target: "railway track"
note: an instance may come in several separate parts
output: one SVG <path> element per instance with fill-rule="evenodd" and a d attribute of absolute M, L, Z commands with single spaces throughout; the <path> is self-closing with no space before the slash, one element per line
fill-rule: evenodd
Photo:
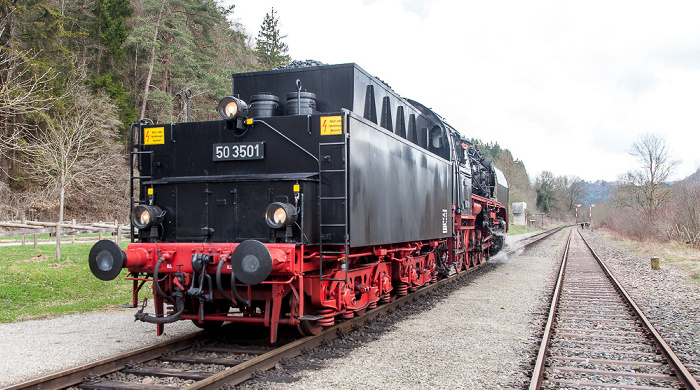
<path fill-rule="evenodd" d="M 577 230 L 572 229 L 569 235 L 542 340 L 529 388 L 533 390 L 538 389 L 582 388 L 611 389 L 687 389 L 700 390 L 698 382 L 661 337 L 634 302 Z"/>
<path fill-rule="evenodd" d="M 84 389 L 132 389 L 136 390 L 207 389 L 220 389 L 224 384 L 233 385 L 241 383 L 252 377 L 258 370 L 268 370 L 284 359 L 297 356 L 356 328 L 388 312 L 415 300 L 463 277 L 480 267 L 474 267 L 420 289 L 413 293 L 367 311 L 364 315 L 340 322 L 336 325 L 326 329 L 318 335 L 295 339 L 286 338 L 273 347 L 265 341 L 269 334 L 263 331 L 258 340 L 254 337 L 244 340 L 230 340 L 212 339 L 201 332 L 90 364 L 15 385 L 2 390 L 35 389 L 60 389 L 72 387 Z M 509 256 L 522 250 L 526 247 L 561 230 L 557 228 L 539 233 L 520 241 L 517 246 L 501 253 L 497 256 Z M 255 328 L 248 327 L 245 335 L 256 332 Z"/>

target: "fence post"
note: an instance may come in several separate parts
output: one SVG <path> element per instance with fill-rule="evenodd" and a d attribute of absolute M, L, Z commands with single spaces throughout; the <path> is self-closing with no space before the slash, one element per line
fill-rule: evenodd
<path fill-rule="evenodd" d="M 75 229 L 72 229 L 71 232 L 71 241 L 74 245 L 75 243 Z M 72 221 L 72 225 L 74 226 L 76 225 L 76 221 L 74 218 Z"/>
<path fill-rule="evenodd" d="M 26 243 L 25 240 L 25 236 L 23 233 L 21 237 L 21 243 L 23 247 Z M 21 222 L 23 225 L 26 224 L 26 220 L 24 216 L 21 218 Z"/>
<path fill-rule="evenodd" d="M 32 235 L 34 236 L 34 249 L 38 249 L 38 234 L 37 234 Z"/>
<path fill-rule="evenodd" d="M 122 231 L 122 227 L 123 226 L 119 225 L 117 227 L 117 234 L 116 241 L 117 239 L 117 244 L 121 249 Z"/>
<path fill-rule="evenodd" d="M 59 261 L 61 260 L 61 223 L 57 221 L 56 226 L 56 260 Z"/>

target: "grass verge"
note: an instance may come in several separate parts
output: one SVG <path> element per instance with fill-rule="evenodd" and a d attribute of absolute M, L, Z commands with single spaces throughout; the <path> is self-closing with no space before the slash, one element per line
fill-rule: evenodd
<path fill-rule="evenodd" d="M 686 272 L 688 276 L 688 284 L 700 284 L 700 251 L 683 244 L 674 241 L 658 242 L 652 240 L 642 241 L 638 241 L 623 237 L 616 233 L 608 230 L 603 230 L 604 234 L 613 239 L 622 247 L 633 250 L 641 255 L 645 256 L 650 260 L 651 257 L 660 257 L 660 267 L 669 265 Z"/>
<path fill-rule="evenodd" d="M 660 256 L 662 267 L 664 262 L 687 272 L 690 284 L 700 284 L 700 251 L 692 249 L 685 245 L 672 241 L 668 241 L 670 242 L 649 244 L 650 243 L 638 243 L 639 249 L 650 257 L 655 256 Z"/>
<path fill-rule="evenodd" d="M 0 246 L 0 322 L 5 323 L 89 311 L 112 305 L 129 303 L 131 299 L 131 282 L 121 280 L 127 274 L 125 269 L 116 280 L 104 282 L 94 277 L 90 271 L 87 260 L 90 249 L 94 243 L 78 243 L 61 245 L 61 260 L 56 262 L 55 245 L 40 245 L 35 250 L 32 245 L 18 246 Z"/>
<path fill-rule="evenodd" d="M 508 229 L 508 231 L 507 235 L 509 236 L 521 234 L 526 233 L 541 231 L 541 229 L 532 229 L 524 225 L 510 225 Z"/>

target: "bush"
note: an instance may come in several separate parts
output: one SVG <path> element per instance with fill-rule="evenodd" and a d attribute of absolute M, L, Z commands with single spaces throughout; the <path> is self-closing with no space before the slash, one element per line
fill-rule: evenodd
<path fill-rule="evenodd" d="M 668 238 L 687 244 L 694 248 L 700 248 L 700 181 L 678 183 L 674 188 L 672 207 L 670 211 L 670 226 L 666 229 Z"/>

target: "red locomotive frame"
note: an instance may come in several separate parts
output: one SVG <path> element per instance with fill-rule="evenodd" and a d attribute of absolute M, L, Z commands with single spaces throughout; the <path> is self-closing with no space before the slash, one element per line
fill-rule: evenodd
<path fill-rule="evenodd" d="M 256 285 L 236 284 L 238 295 L 247 301 L 264 302 L 264 309 L 258 312 L 254 309 L 229 312 L 229 305 L 219 291 L 213 291 L 215 301 L 226 303 L 221 308 L 199 313 L 196 299 L 189 299 L 183 304 L 194 306 L 177 318 L 191 320 L 200 326 L 230 322 L 259 324 L 270 328 L 270 342 L 276 342 L 279 324 L 297 326 L 303 334 L 314 334 L 335 323 L 336 317 L 351 318 L 395 297 L 404 295 L 438 280 L 438 256 L 443 256 L 443 262 L 452 265 L 451 272 L 456 273 L 480 264 L 490 256 L 492 241 L 487 229 L 475 226 L 476 215 L 460 215 L 452 212 L 455 234 L 452 238 L 352 249 L 346 283 L 346 272 L 340 268 L 344 256 L 339 255 L 335 260 L 324 258 L 324 279 L 319 276 L 319 253 L 317 247 L 291 244 L 270 243 L 264 244 L 271 253 L 273 266 L 268 279 Z M 158 287 L 167 296 L 177 289 L 182 290 L 191 285 L 196 274 L 192 268 L 191 259 L 194 254 L 201 253 L 211 258 L 206 271 L 212 275 L 223 261 L 220 274 L 231 275 L 231 255 L 241 243 L 130 243 L 125 251 L 125 265 L 130 273 L 125 279 L 133 281 L 133 306 L 137 306 L 138 293 L 146 282 L 153 282 L 157 263 L 161 263 L 156 275 L 164 275 L 158 282 Z M 507 221 L 506 208 L 497 202 L 473 194 L 472 207 L 476 214 L 486 209 L 490 224 L 498 225 L 500 220 Z M 159 294 L 153 283 L 155 318 L 166 318 L 175 315 L 176 308 L 173 301 Z M 165 321 L 157 324 L 157 334 L 163 334 Z"/>

